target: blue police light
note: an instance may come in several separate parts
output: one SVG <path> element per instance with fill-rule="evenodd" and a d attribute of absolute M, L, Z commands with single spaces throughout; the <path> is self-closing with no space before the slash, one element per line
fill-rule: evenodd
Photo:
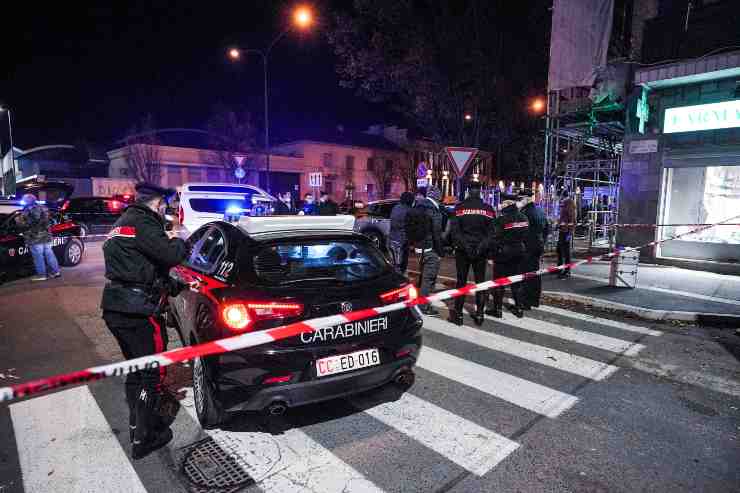
<path fill-rule="evenodd" d="M 246 211 L 246 210 L 240 207 L 234 206 L 230 206 L 225 210 L 226 214 L 241 214 L 241 213 Z"/>
<path fill-rule="evenodd" d="M 19 205 L 24 207 L 26 206 L 26 202 L 22 200 L 18 202 Z"/>

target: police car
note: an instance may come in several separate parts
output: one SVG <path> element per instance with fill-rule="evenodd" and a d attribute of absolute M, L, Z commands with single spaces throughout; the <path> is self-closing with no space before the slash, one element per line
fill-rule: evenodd
<path fill-rule="evenodd" d="M 0 283 L 15 278 L 32 274 L 34 270 L 32 257 L 17 225 L 17 218 L 21 213 L 22 205 L 17 201 L 8 201 L 2 200 L 0 204 Z M 52 248 L 60 264 L 66 266 L 76 266 L 81 262 L 84 251 L 84 244 L 79 240 L 80 228 L 77 224 L 66 220 L 58 213 L 50 212 L 51 225 L 50 230 L 52 237 Z"/>
<path fill-rule="evenodd" d="M 303 217 L 299 216 L 238 217 L 236 222 L 221 221 L 208 224 L 195 231 L 188 241 L 191 253 L 185 263 L 171 270 L 170 276 L 182 286 L 189 285 L 170 301 L 170 322 L 178 331 L 184 345 L 193 345 L 243 333 L 263 330 L 298 321 L 370 308 L 416 298 L 417 292 L 406 278 L 397 273 L 367 237 L 353 231 L 354 216 Z M 232 413 L 240 411 L 265 411 L 272 415 L 282 414 L 287 408 L 350 395 L 393 382 L 405 388 L 413 383 L 413 370 L 421 344 L 422 319 L 415 307 L 321 329 L 264 345 L 213 356 L 195 358 L 193 365 L 194 400 L 198 419 L 204 427 L 215 427 Z"/>

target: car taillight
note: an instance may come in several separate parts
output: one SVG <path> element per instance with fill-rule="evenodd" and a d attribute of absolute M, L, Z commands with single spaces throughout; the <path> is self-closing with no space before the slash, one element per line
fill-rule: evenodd
<path fill-rule="evenodd" d="M 109 211 L 114 213 L 116 212 L 120 212 L 123 207 L 123 203 L 117 200 L 112 200 L 110 201 L 106 201 L 106 204 Z"/>
<path fill-rule="evenodd" d="M 222 318 L 227 327 L 234 331 L 247 331 L 251 329 L 256 322 L 266 320 L 287 318 L 302 315 L 304 306 L 300 303 L 284 302 L 254 301 L 256 302 L 236 302 L 225 305 L 222 310 Z"/>
<path fill-rule="evenodd" d="M 402 301 L 410 301 L 418 298 L 418 292 L 416 288 L 412 284 L 408 284 L 398 289 L 393 290 L 380 295 L 380 297 L 383 303 L 388 304 L 394 303 Z"/>
<path fill-rule="evenodd" d="M 180 205 L 178 212 L 178 216 L 179 224 L 183 225 L 185 216 L 183 207 L 181 206 Z"/>
<path fill-rule="evenodd" d="M 50 227 L 49 231 L 52 233 L 58 233 L 71 229 L 78 227 L 76 223 L 72 222 L 64 222 Z"/>

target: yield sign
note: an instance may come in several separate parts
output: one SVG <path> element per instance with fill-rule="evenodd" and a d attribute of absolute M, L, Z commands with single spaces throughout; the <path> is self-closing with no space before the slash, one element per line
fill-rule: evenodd
<path fill-rule="evenodd" d="M 450 159 L 454 164 L 456 168 L 458 177 L 463 177 L 468 168 L 479 150 L 477 148 L 455 147 L 447 147 L 446 151 Z"/>

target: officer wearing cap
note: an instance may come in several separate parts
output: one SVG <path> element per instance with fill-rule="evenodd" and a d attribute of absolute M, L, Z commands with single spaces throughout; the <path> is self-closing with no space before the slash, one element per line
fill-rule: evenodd
<path fill-rule="evenodd" d="M 485 281 L 486 263 L 486 257 L 479 249 L 490 233 L 495 215 L 495 210 L 481 199 L 481 183 L 472 181 L 469 186 L 469 193 L 467 198 L 455 207 L 454 214 L 449 224 L 449 237 L 455 248 L 457 279 L 457 288 L 466 286 L 470 268 L 472 267 L 476 284 Z M 478 325 L 482 325 L 484 320 L 485 297 L 486 291 L 478 291 L 476 295 L 476 311 L 472 315 L 474 322 Z M 450 314 L 449 321 L 458 325 L 463 325 L 463 316 L 464 296 L 456 297 L 454 310 Z"/>
<path fill-rule="evenodd" d="M 149 183 L 136 185 L 135 203 L 127 207 L 115 224 L 103 246 L 107 283 L 104 289 L 101 304 L 104 321 L 117 340 L 125 358 L 129 359 L 162 352 L 166 349 L 167 338 L 160 311 L 167 298 L 168 270 L 185 259 L 187 250 L 185 242 L 180 239 L 171 239 L 165 234 L 164 210 L 169 199 L 175 194 L 175 190 L 163 188 Z M 128 374 L 126 382 L 126 397 L 130 413 L 130 437 L 132 444 L 132 455 L 136 460 L 163 446 L 171 440 L 172 433 L 160 412 L 164 401 L 162 389 L 163 369 L 153 368 Z"/>
<path fill-rule="evenodd" d="M 522 264 L 522 272 L 531 272 L 539 270 L 545 244 L 549 235 L 549 223 L 543 210 L 534 203 L 531 193 L 524 191 L 520 197 L 522 205 L 521 212 L 527 217 L 529 224 L 528 232 L 526 238 L 526 254 Z M 542 288 L 541 276 L 535 276 L 524 281 L 522 290 L 524 309 L 527 310 L 539 306 Z"/>
<path fill-rule="evenodd" d="M 494 279 L 515 275 L 521 273 L 521 265 L 526 252 L 525 243 L 529 226 L 527 217 L 517 209 L 517 195 L 502 194 L 500 208 L 502 213 L 494 220 L 492 238 L 488 244 L 494 260 Z M 521 291 L 521 283 L 510 284 L 515 303 L 513 307 L 507 306 L 509 310 L 519 318 L 523 317 L 524 302 Z M 493 288 L 493 308 L 487 309 L 485 313 L 501 319 L 503 303 L 504 287 Z"/>

